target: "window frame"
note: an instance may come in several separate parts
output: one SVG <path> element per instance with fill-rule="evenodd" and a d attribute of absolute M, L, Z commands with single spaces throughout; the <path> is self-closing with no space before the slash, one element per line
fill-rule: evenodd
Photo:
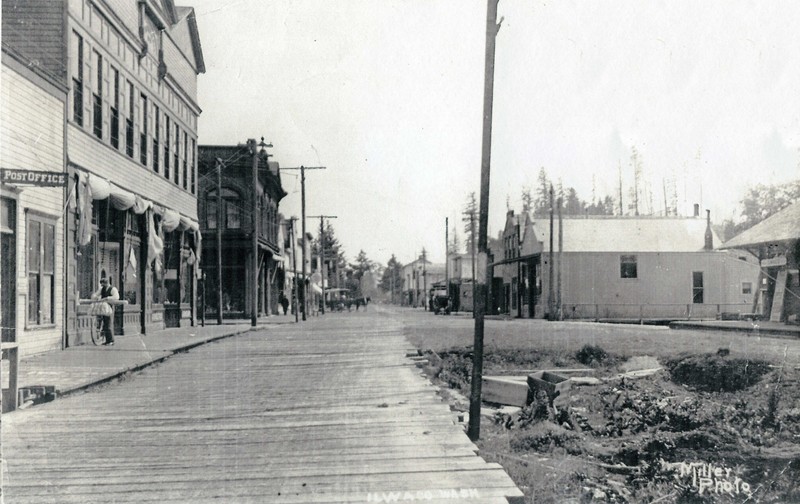
<path fill-rule="evenodd" d="M 692 271 L 692 304 L 705 304 L 704 299 L 704 271 Z M 698 277 L 699 279 L 699 284 L 698 281 Z"/>
<path fill-rule="evenodd" d="M 26 235 L 25 270 L 28 287 L 25 320 L 26 328 L 33 328 L 54 327 L 56 323 L 56 266 L 57 219 L 34 211 L 26 210 L 25 223 Z M 38 225 L 37 248 L 35 257 L 32 253 L 31 240 L 33 233 L 32 227 L 34 223 Z M 49 313 L 45 318 L 43 314 L 43 300 L 49 295 Z M 46 243 L 49 236 L 50 244 Z M 32 265 L 34 261 L 38 264 Z M 31 288 L 34 282 L 35 287 Z"/>
<path fill-rule="evenodd" d="M 120 117 L 119 111 L 120 89 L 120 73 L 118 69 L 112 65 L 110 65 L 111 89 L 112 96 L 110 108 L 110 143 L 115 149 L 119 149 L 120 143 L 119 133 L 120 133 L 119 121 Z"/>
<path fill-rule="evenodd" d="M 92 120 L 92 128 L 94 136 L 99 139 L 103 139 L 103 129 L 102 125 L 103 121 L 102 107 L 103 97 L 103 55 L 97 50 L 92 50 L 92 59 L 94 74 L 94 79 L 92 93 L 92 105 L 93 109 Z"/>
<path fill-rule="evenodd" d="M 635 254 L 622 254 L 619 256 L 620 270 L 620 279 L 638 279 L 638 256 Z"/>
<path fill-rule="evenodd" d="M 159 107 L 156 102 L 153 103 L 154 117 L 153 151 L 153 171 L 158 174 L 160 170 L 160 135 L 161 125 L 160 118 L 161 112 Z"/>
<path fill-rule="evenodd" d="M 84 70 L 84 48 L 83 37 L 77 31 L 72 30 L 72 41 L 76 47 L 76 53 L 72 56 L 76 61 L 75 73 L 72 77 L 73 90 L 72 88 L 73 101 L 72 120 L 81 127 L 84 125 L 83 94 L 83 88 L 84 80 L 83 76 Z"/>
<path fill-rule="evenodd" d="M 140 102 L 141 125 L 140 132 L 140 164 L 147 166 L 148 162 L 148 141 L 147 137 L 148 133 L 148 123 L 149 99 L 145 93 L 141 93 L 139 98 Z"/>
<path fill-rule="evenodd" d="M 127 102 L 126 127 L 126 155 L 130 158 L 134 158 L 134 129 L 135 91 L 133 83 L 129 80 L 127 80 L 126 100 Z"/>

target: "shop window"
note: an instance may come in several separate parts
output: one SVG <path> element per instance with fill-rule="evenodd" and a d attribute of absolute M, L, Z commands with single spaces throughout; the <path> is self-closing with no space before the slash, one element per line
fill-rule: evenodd
<path fill-rule="evenodd" d="M 163 303 L 165 298 L 163 293 L 164 281 L 164 256 L 163 249 L 158 258 L 154 258 L 150 267 L 152 274 L 152 304 L 159 304 Z M 154 230 L 157 230 L 160 225 L 160 217 L 154 215 Z M 162 264 L 161 268 L 157 268 L 156 263 Z"/>
<path fill-rule="evenodd" d="M 620 278 L 631 278 L 633 279 L 638 278 L 637 263 L 637 255 L 621 255 L 620 258 Z"/>
<path fill-rule="evenodd" d="M 79 273 L 76 280 L 79 292 L 79 297 L 83 299 L 89 299 L 94 291 L 97 289 L 97 284 L 99 280 L 95 279 L 94 271 L 95 259 L 95 250 L 96 240 L 92 239 L 88 244 L 78 247 L 77 270 Z"/>
<path fill-rule="evenodd" d="M 704 304 L 704 285 L 703 272 L 692 272 L 693 280 L 693 304 Z"/>
<path fill-rule="evenodd" d="M 28 288 L 28 302 L 27 319 L 28 325 L 48 325 L 54 323 L 55 269 L 55 224 L 33 215 L 29 215 L 27 226 L 27 266 Z"/>

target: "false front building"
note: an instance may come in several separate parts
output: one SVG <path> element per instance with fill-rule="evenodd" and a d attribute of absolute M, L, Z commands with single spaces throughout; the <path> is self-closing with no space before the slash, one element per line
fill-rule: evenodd
<path fill-rule="evenodd" d="M 218 287 L 220 280 L 222 285 L 222 310 L 225 317 L 253 317 L 253 283 L 257 273 L 257 315 L 277 313 L 279 293 L 283 289 L 285 270 L 283 256 L 284 245 L 281 241 L 279 203 L 286 194 L 282 187 L 278 162 L 268 162 L 267 153 L 252 141 L 246 145 L 232 146 L 199 146 L 199 210 L 203 243 L 203 257 L 202 266 L 205 278 L 206 316 L 216 316 L 219 304 Z M 253 232 L 257 223 L 257 256 L 253 256 Z M 254 162 L 258 173 L 255 188 L 253 182 Z M 221 278 L 219 266 L 221 261 Z"/>

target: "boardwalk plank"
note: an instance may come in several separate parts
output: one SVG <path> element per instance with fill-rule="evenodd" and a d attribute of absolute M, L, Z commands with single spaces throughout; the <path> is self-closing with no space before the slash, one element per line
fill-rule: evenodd
<path fill-rule="evenodd" d="M 8 461 L 4 496 L 7 503 L 248 502 L 377 502 L 418 496 L 428 502 L 456 502 L 468 491 L 468 502 L 502 503 L 508 497 L 522 495 L 501 468 L 480 458 L 451 411 L 405 353 L 408 346 L 397 323 L 372 313 L 352 317 L 320 318 L 301 325 L 273 327 L 204 345 L 110 385 L 3 417 L 3 449 Z"/>

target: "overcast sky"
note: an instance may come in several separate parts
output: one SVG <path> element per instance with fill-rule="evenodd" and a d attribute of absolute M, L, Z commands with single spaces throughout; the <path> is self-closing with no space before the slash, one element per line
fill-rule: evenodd
<path fill-rule="evenodd" d="M 800 4 L 796 0 L 760 2 L 745 0 L 704 1 L 578 0 L 500 0 L 499 16 L 505 17 L 497 40 L 489 228 L 493 236 L 502 228 L 508 203 L 518 213 L 522 186 L 534 187 L 541 166 L 553 180 L 575 188 L 582 199 L 618 194 L 620 166 L 626 187 L 632 179 L 631 150 L 638 149 L 656 210 L 663 212 L 663 184 L 674 184 L 685 212 L 695 203 L 711 210 L 714 222 L 733 217 L 746 188 L 757 183 L 782 183 L 800 177 Z M 326 166 L 327 170 L 306 172 L 307 215 L 337 215 L 332 225 L 350 260 L 363 248 L 371 259 L 385 263 L 393 253 L 403 263 L 412 261 L 425 247 L 434 262 L 444 262 L 446 216 L 464 239 L 460 213 L 471 190 L 479 194 L 486 2 L 463 0 L 188 0 L 196 12 L 207 72 L 199 77 L 200 144 L 235 144 L 263 136 L 275 145 L 271 152 L 282 167 Z M 281 173 L 288 195 L 279 206 L 284 216 L 300 215 L 300 182 L 295 171 Z M 316 235 L 319 223 L 317 218 L 306 225 Z"/>

